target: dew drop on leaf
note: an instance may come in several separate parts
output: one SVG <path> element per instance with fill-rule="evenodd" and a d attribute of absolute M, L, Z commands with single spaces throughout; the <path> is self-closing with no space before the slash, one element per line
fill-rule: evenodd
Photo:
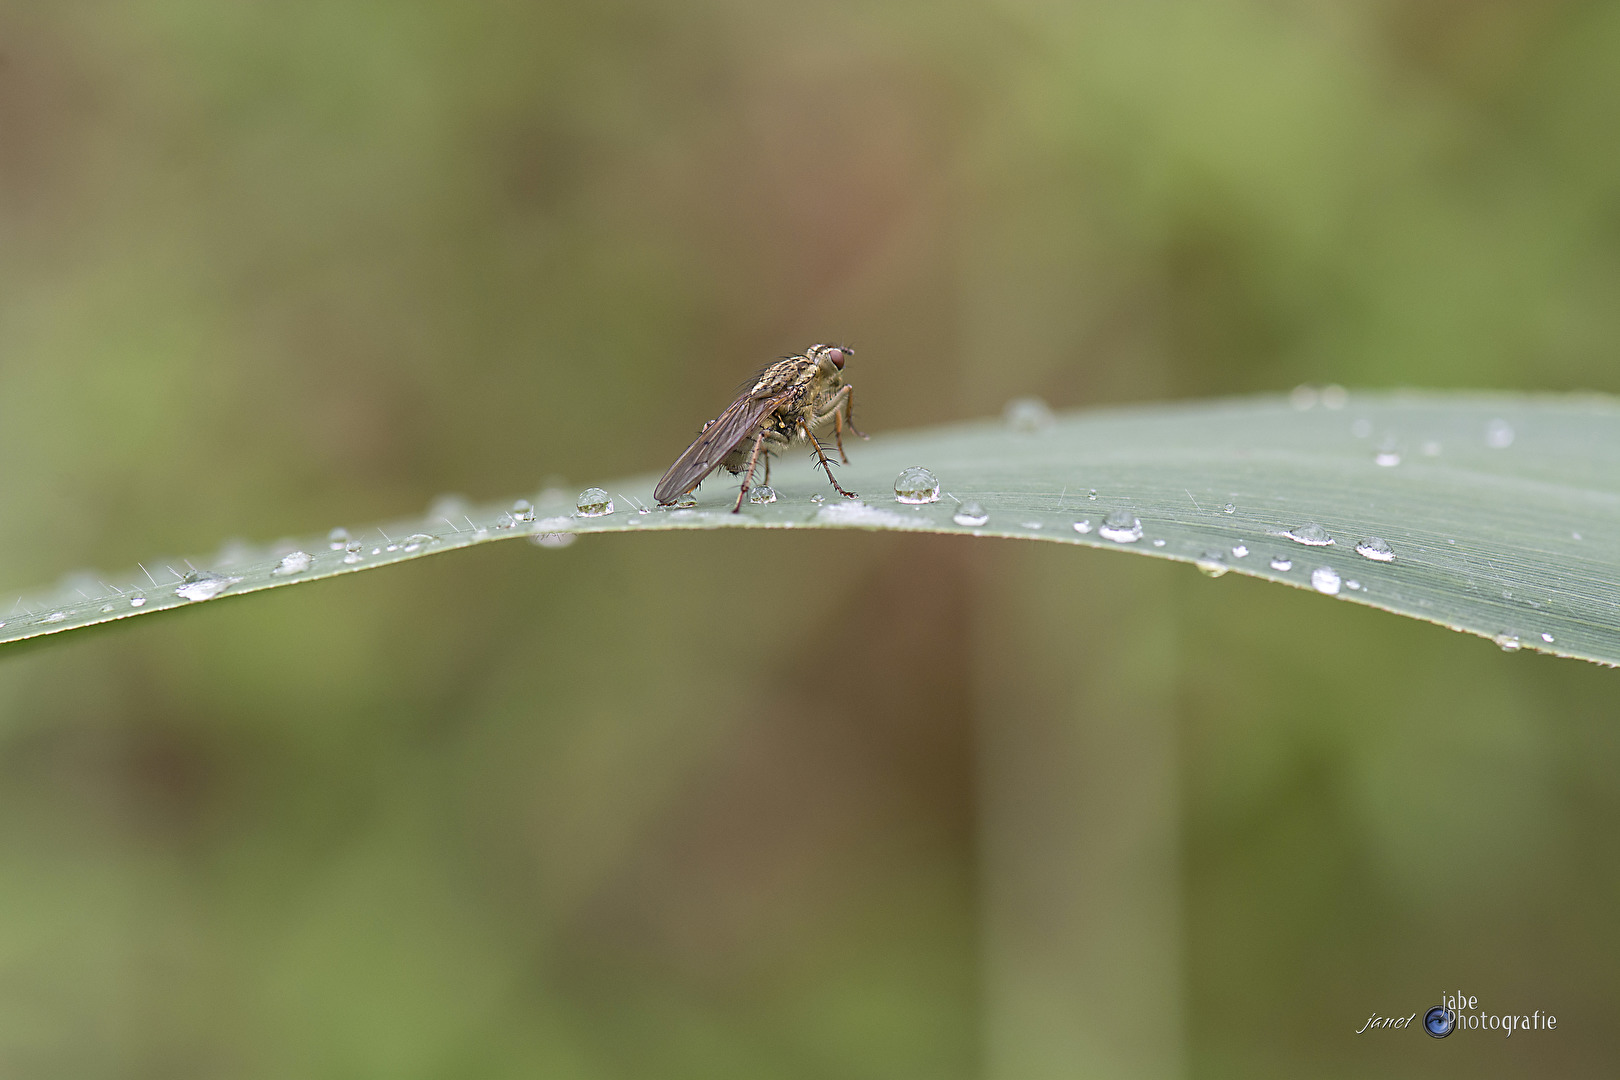
<path fill-rule="evenodd" d="M 914 466 L 904 469 L 895 479 L 893 487 L 896 501 L 909 505 L 918 505 L 932 503 L 939 500 L 940 485 L 936 476 L 929 470 L 920 466 Z"/>
<path fill-rule="evenodd" d="M 1142 539 L 1143 529 L 1140 520 L 1128 510 L 1120 509 L 1112 512 L 1107 515 L 1098 531 L 1103 538 L 1119 543 L 1130 543 Z"/>

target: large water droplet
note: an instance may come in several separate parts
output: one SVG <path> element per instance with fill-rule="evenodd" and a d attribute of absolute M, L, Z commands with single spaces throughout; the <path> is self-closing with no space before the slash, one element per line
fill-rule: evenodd
<path fill-rule="evenodd" d="M 1034 397 L 1024 397 L 1009 401 L 1004 411 L 1005 422 L 1016 431 L 1027 433 L 1035 433 L 1048 427 L 1055 421 L 1051 408 L 1042 400 Z"/>
<path fill-rule="evenodd" d="M 349 532 L 344 527 L 338 527 L 331 530 L 328 537 L 330 549 L 335 551 L 344 549 L 351 539 Z"/>
<path fill-rule="evenodd" d="M 511 519 L 515 522 L 520 523 L 532 522 L 535 517 L 534 506 L 528 499 L 516 499 L 513 504 L 510 514 Z"/>
<path fill-rule="evenodd" d="M 1120 543 L 1130 543 L 1141 539 L 1143 535 L 1143 528 L 1139 519 L 1128 510 L 1120 509 L 1108 514 L 1099 530 L 1099 535 L 1106 539 Z"/>
<path fill-rule="evenodd" d="M 289 576 L 306 572 L 312 566 L 313 558 L 309 553 L 299 550 L 287 554 L 271 572 L 274 576 Z"/>
<path fill-rule="evenodd" d="M 1200 572 L 1211 578 L 1217 578 L 1227 573 L 1230 568 L 1224 561 L 1219 552 L 1204 552 L 1195 561 L 1195 565 Z"/>
<path fill-rule="evenodd" d="M 1359 542 L 1355 547 L 1355 551 L 1360 555 L 1372 561 L 1387 563 L 1394 561 L 1395 555 L 1388 542 L 1378 537 L 1368 537 Z"/>
<path fill-rule="evenodd" d="M 1311 572 L 1311 584 L 1318 592 L 1329 595 L 1335 595 L 1339 593 L 1341 584 L 1341 579 L 1337 572 L 1328 566 L 1320 566 Z"/>
<path fill-rule="evenodd" d="M 1507 421 L 1500 419 L 1492 419 L 1486 426 L 1485 440 L 1488 447 L 1502 449 L 1509 447 L 1515 439 L 1515 432 L 1513 428 Z"/>
<path fill-rule="evenodd" d="M 1281 572 L 1289 572 L 1292 568 L 1292 562 L 1289 558 L 1277 556 L 1271 558 L 1269 564 L 1272 569 Z"/>
<path fill-rule="evenodd" d="M 1314 523 L 1309 523 L 1289 530 L 1282 534 L 1298 543 L 1308 546 L 1328 546 L 1334 544 L 1334 539 L 1321 525 Z"/>
<path fill-rule="evenodd" d="M 953 516 L 953 520 L 956 524 L 967 527 L 980 527 L 987 523 L 989 516 L 981 504 L 975 501 L 968 501 L 960 504 Z"/>
<path fill-rule="evenodd" d="M 415 552 L 425 546 L 438 542 L 439 537 L 424 533 L 416 533 L 408 536 L 399 542 L 399 547 L 406 552 Z"/>
<path fill-rule="evenodd" d="M 201 601 L 214 598 L 241 579 L 237 577 L 224 577 L 206 572 L 192 572 L 185 575 L 180 585 L 174 590 L 176 595 L 187 601 Z"/>
<path fill-rule="evenodd" d="M 762 505 L 772 503 L 777 500 L 777 494 L 774 489 L 768 486 L 761 485 L 750 489 L 749 501 L 754 504 Z"/>
<path fill-rule="evenodd" d="M 1084 519 L 1073 522 L 1073 530 L 1081 534 L 1088 534 L 1093 531 L 1093 523 L 1088 519 Z"/>
<path fill-rule="evenodd" d="M 1519 651 L 1522 647 L 1521 637 L 1514 631 L 1504 631 L 1494 636 L 1493 640 L 1503 651 L 1512 652 Z"/>
<path fill-rule="evenodd" d="M 940 486 L 937 477 L 929 470 L 920 466 L 914 466 L 904 469 L 895 479 L 893 487 L 896 501 L 904 504 L 913 505 L 932 503 L 939 499 Z"/>
<path fill-rule="evenodd" d="M 581 492 L 576 501 L 576 508 L 579 516 L 586 517 L 605 516 L 614 513 L 614 505 L 609 495 L 604 489 L 593 487 Z"/>

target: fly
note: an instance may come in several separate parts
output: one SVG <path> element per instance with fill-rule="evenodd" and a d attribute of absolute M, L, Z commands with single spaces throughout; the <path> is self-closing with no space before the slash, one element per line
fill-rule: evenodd
<path fill-rule="evenodd" d="M 661 478 L 653 493 L 660 504 L 669 505 L 696 488 L 717 467 L 744 478 L 732 513 L 739 512 L 763 456 L 765 471 L 764 485 L 769 485 L 770 454 L 787 448 L 800 438 L 808 441 L 835 491 L 849 499 L 857 496 L 838 485 L 823 445 L 817 440 L 814 429 L 833 422 L 836 448 L 843 464 L 850 463 L 841 443 L 844 427 L 865 438 L 852 422 L 852 386 L 844 382 L 843 369 L 851 348 L 817 343 L 801 355 L 784 358 L 767 367 L 752 386 L 737 397 L 718 418 L 705 424 L 699 435 Z"/>

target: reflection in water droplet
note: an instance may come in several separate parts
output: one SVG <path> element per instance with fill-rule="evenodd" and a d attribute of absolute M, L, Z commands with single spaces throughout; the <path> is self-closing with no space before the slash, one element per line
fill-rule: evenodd
<path fill-rule="evenodd" d="M 1142 539 L 1143 529 L 1140 520 L 1128 510 L 1120 509 L 1108 514 L 1099 530 L 1099 535 L 1106 539 L 1120 543 L 1129 543 Z"/>
<path fill-rule="evenodd" d="M 1391 451 L 1383 451 L 1376 454 L 1374 460 L 1376 465 L 1384 467 L 1394 467 L 1399 465 L 1401 461 L 1401 457 L 1398 453 Z"/>
<path fill-rule="evenodd" d="M 678 509 L 689 509 L 697 506 L 697 499 L 695 493 L 689 492 L 678 496 L 673 505 Z"/>
<path fill-rule="evenodd" d="M 1344 408 L 1348 400 L 1348 392 L 1343 386 L 1336 384 L 1329 384 L 1321 389 L 1321 401 L 1324 407 L 1331 410 L 1338 410 Z"/>
<path fill-rule="evenodd" d="M 1093 529 L 1093 523 L 1088 519 L 1084 519 L 1073 522 L 1073 530 L 1081 534 L 1089 534 Z"/>
<path fill-rule="evenodd" d="M 1222 511 L 1227 514 L 1234 514 L 1236 509 L 1235 504 L 1228 502 L 1222 507 Z"/>
<path fill-rule="evenodd" d="M 762 505 L 772 503 L 777 500 L 777 494 L 774 489 L 768 486 L 761 485 L 750 490 L 749 501 L 754 504 Z"/>
<path fill-rule="evenodd" d="M 1098 495 L 1097 489 L 1091 488 L 1088 493 L 1088 499 L 1094 501 L 1097 499 Z"/>
<path fill-rule="evenodd" d="M 953 521 L 959 525 L 969 527 L 979 527 L 987 523 L 988 515 L 980 503 L 974 501 L 968 501 L 960 504 L 953 516 Z"/>
<path fill-rule="evenodd" d="M 1211 578 L 1217 578 L 1227 573 L 1230 568 L 1223 560 L 1219 552 L 1204 552 L 1195 560 L 1195 564 L 1200 572 Z"/>
<path fill-rule="evenodd" d="M 1334 544 L 1334 539 L 1321 525 L 1314 523 L 1309 523 L 1287 531 L 1282 534 L 1298 543 L 1308 546 L 1328 546 Z"/>
<path fill-rule="evenodd" d="M 300 550 L 287 554 L 271 572 L 274 576 L 289 576 L 299 574 L 308 570 L 312 564 L 313 558 L 310 554 Z"/>
<path fill-rule="evenodd" d="M 328 537 L 330 550 L 342 550 L 350 540 L 350 534 L 344 527 L 338 527 L 331 530 Z"/>
<path fill-rule="evenodd" d="M 1329 595 L 1339 594 L 1341 582 L 1340 576 L 1331 567 L 1322 566 L 1313 570 L 1311 574 L 1311 585 L 1319 592 Z"/>
<path fill-rule="evenodd" d="M 1487 446 L 1492 448 L 1503 449 L 1508 447 L 1515 441 L 1515 432 L 1512 426 L 1503 419 L 1493 419 L 1486 426 L 1485 438 Z"/>
<path fill-rule="evenodd" d="M 576 501 L 576 508 L 579 516 L 586 517 L 605 516 L 614 513 L 614 505 L 608 493 L 601 488 L 593 487 L 581 492 Z"/>
<path fill-rule="evenodd" d="M 1232 555 L 1236 558 L 1244 558 L 1249 554 L 1249 550 L 1246 545 L 1241 542 L 1231 548 Z"/>
<path fill-rule="evenodd" d="M 1504 631 L 1494 636 L 1493 641 L 1504 651 L 1510 652 L 1519 651 L 1522 647 L 1522 643 L 1518 634 L 1511 631 Z"/>
<path fill-rule="evenodd" d="M 1281 556 L 1271 558 L 1269 564 L 1272 569 L 1281 572 L 1286 572 L 1292 569 L 1292 560 Z"/>
<path fill-rule="evenodd" d="M 424 546 L 438 542 L 439 538 L 431 534 L 421 533 L 415 533 L 403 539 L 398 546 L 406 552 L 413 552 L 419 550 Z"/>
<path fill-rule="evenodd" d="M 241 579 L 237 577 L 223 577 L 205 572 L 193 572 L 185 575 L 180 585 L 174 590 L 175 594 L 187 601 L 201 601 L 214 598 Z"/>
<path fill-rule="evenodd" d="M 905 469 L 896 477 L 893 487 L 896 501 L 909 505 L 918 505 L 932 503 L 939 499 L 940 486 L 937 477 L 929 470 L 920 466 L 913 466 Z"/>
<path fill-rule="evenodd" d="M 516 499 L 509 514 L 513 521 L 523 523 L 532 522 L 535 516 L 533 504 L 528 499 Z"/>
<path fill-rule="evenodd" d="M 1004 420 L 1010 427 L 1019 432 L 1032 433 L 1040 431 L 1050 426 L 1054 420 L 1052 411 L 1043 400 L 1033 397 L 1024 397 L 1009 401 L 1004 411 Z"/>
<path fill-rule="evenodd" d="M 1380 537 L 1369 537 L 1364 539 L 1356 545 L 1355 550 L 1358 554 L 1370 560 L 1385 563 L 1391 562 L 1395 559 L 1395 555 L 1390 545 Z"/>

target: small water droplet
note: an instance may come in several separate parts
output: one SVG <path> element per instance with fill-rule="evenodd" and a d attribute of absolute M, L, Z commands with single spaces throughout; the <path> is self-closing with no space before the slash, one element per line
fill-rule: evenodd
<path fill-rule="evenodd" d="M 346 553 L 343 560 L 344 563 L 352 565 L 362 561 L 362 554 L 363 546 L 358 540 L 350 540 L 345 546 Z"/>
<path fill-rule="evenodd" d="M 138 594 L 133 594 L 129 599 L 129 603 L 131 607 L 138 608 L 144 606 L 146 602 L 144 595 Z"/>
<path fill-rule="evenodd" d="M 1375 455 L 1374 461 L 1376 465 L 1383 467 L 1394 467 L 1399 465 L 1401 461 L 1401 457 L 1398 453 L 1391 451 L 1381 451 Z"/>
<path fill-rule="evenodd" d="M 1235 513 L 1236 507 L 1234 503 L 1227 502 L 1229 503 L 1224 504 L 1222 508 L 1222 512 L 1230 515 Z"/>
<path fill-rule="evenodd" d="M 237 577 L 225 577 L 205 572 L 193 572 L 185 575 L 180 585 L 174 590 L 176 595 L 187 601 L 201 601 L 214 598 L 241 579 Z"/>
<path fill-rule="evenodd" d="M 1361 583 L 1353 578 L 1345 582 L 1346 587 L 1352 591 L 1360 591 L 1362 587 Z"/>
<path fill-rule="evenodd" d="M 1303 545 L 1316 547 L 1334 545 L 1334 538 L 1320 525 L 1315 523 L 1308 523 L 1286 531 L 1283 535 Z"/>
<path fill-rule="evenodd" d="M 68 618 L 66 612 L 57 611 L 44 616 L 41 621 L 47 623 L 54 623 L 64 621 Z"/>
<path fill-rule="evenodd" d="M 1141 539 L 1143 535 L 1143 528 L 1139 519 L 1128 510 L 1120 509 L 1108 514 L 1099 530 L 1099 536 L 1118 543 L 1130 543 Z"/>
<path fill-rule="evenodd" d="M 335 551 L 344 549 L 351 539 L 348 531 L 342 527 L 338 527 L 331 530 L 328 537 L 330 549 Z"/>
<path fill-rule="evenodd" d="M 515 522 L 525 523 L 533 521 L 535 516 L 533 504 L 529 500 L 520 498 L 514 501 L 510 513 L 511 519 Z"/>
<path fill-rule="evenodd" d="M 403 539 L 398 546 L 406 552 L 413 552 L 419 550 L 424 546 L 438 542 L 439 538 L 431 534 L 421 533 L 415 533 Z"/>
<path fill-rule="evenodd" d="M 1165 547 L 1167 542 L 1165 539 L 1159 538 L 1151 541 L 1152 546 L 1156 548 L 1161 548 Z"/>
<path fill-rule="evenodd" d="M 1276 556 L 1271 558 L 1269 564 L 1272 569 L 1281 572 L 1289 572 L 1292 568 L 1292 563 L 1291 559 L 1284 557 Z"/>
<path fill-rule="evenodd" d="M 313 558 L 309 553 L 299 550 L 287 554 L 271 572 L 274 576 L 289 576 L 306 572 L 312 564 Z"/>
<path fill-rule="evenodd" d="M 956 524 L 967 527 L 980 527 L 987 523 L 989 516 L 980 503 L 974 501 L 968 501 L 960 504 L 953 516 L 953 520 Z"/>
<path fill-rule="evenodd" d="M 1504 631 L 1494 636 L 1493 640 L 1498 647 L 1507 652 L 1519 651 L 1522 647 L 1522 642 L 1519 635 L 1515 632 L 1509 631 Z"/>
<path fill-rule="evenodd" d="M 920 466 L 913 466 L 905 469 L 896 477 L 893 486 L 896 501 L 909 505 L 918 505 L 936 502 L 939 498 L 940 485 L 936 476 L 929 470 Z"/>
<path fill-rule="evenodd" d="M 1514 442 L 1515 432 L 1513 428 L 1507 421 L 1500 419 L 1493 419 L 1486 426 L 1485 440 L 1487 445 L 1492 448 L 1503 449 L 1508 447 Z"/>
<path fill-rule="evenodd" d="M 1088 493 L 1088 499 L 1094 501 L 1097 499 L 1098 495 L 1097 489 L 1091 488 Z"/>
<path fill-rule="evenodd" d="M 1442 451 L 1442 444 L 1437 441 L 1431 440 L 1423 443 L 1421 447 L 1421 452 L 1426 456 L 1432 457 L 1440 455 Z"/>
<path fill-rule="evenodd" d="M 1195 565 L 1200 572 L 1211 578 L 1217 578 L 1227 573 L 1230 569 L 1219 552 L 1204 552 L 1195 561 Z"/>
<path fill-rule="evenodd" d="M 1302 384 L 1295 387 L 1290 394 L 1290 404 L 1297 410 L 1308 410 L 1314 407 L 1319 399 L 1319 393 L 1315 387 L 1306 384 Z"/>
<path fill-rule="evenodd" d="M 1352 423 L 1350 431 L 1355 438 L 1365 438 L 1370 436 L 1372 429 L 1372 425 L 1369 419 L 1363 418 L 1359 418 Z"/>
<path fill-rule="evenodd" d="M 815 494 L 810 497 L 810 501 L 814 504 L 819 505 L 825 503 L 825 497 L 820 494 Z"/>
<path fill-rule="evenodd" d="M 1336 595 L 1340 592 L 1341 579 L 1337 572 L 1328 566 L 1319 566 L 1311 572 L 1311 584 L 1316 591 L 1328 595 Z"/>
<path fill-rule="evenodd" d="M 772 503 L 777 500 L 777 494 L 772 487 L 762 485 L 751 489 L 749 495 L 749 501 L 754 504 L 762 505 Z"/>
<path fill-rule="evenodd" d="M 1246 545 L 1241 542 L 1231 548 L 1232 555 L 1236 558 L 1244 558 L 1249 554 L 1249 550 Z"/>
<path fill-rule="evenodd" d="M 1544 643 L 1554 643 L 1554 636 L 1550 633 L 1543 632 L 1540 636 Z"/>
<path fill-rule="evenodd" d="M 586 517 L 606 516 L 614 513 L 614 505 L 608 493 L 601 488 L 593 487 L 581 492 L 576 501 L 576 508 L 579 516 Z"/>
<path fill-rule="evenodd" d="M 1093 523 L 1088 519 L 1084 519 L 1073 522 L 1073 530 L 1081 534 L 1088 534 L 1093 531 Z"/>
<path fill-rule="evenodd" d="M 1338 384 L 1328 384 L 1321 389 L 1321 401 L 1324 407 L 1331 410 L 1338 410 L 1344 408 L 1348 401 L 1348 392 L 1344 387 Z"/>
<path fill-rule="evenodd" d="M 1395 554 L 1387 541 L 1378 537 L 1368 537 L 1359 542 L 1355 547 L 1356 553 L 1372 561 L 1384 563 L 1392 562 L 1395 558 Z"/>
<path fill-rule="evenodd" d="M 1010 400 L 1004 410 L 1004 421 L 1014 430 L 1025 433 L 1034 433 L 1048 428 L 1054 421 L 1054 416 L 1049 406 L 1041 399 L 1034 397 L 1024 397 Z"/>

